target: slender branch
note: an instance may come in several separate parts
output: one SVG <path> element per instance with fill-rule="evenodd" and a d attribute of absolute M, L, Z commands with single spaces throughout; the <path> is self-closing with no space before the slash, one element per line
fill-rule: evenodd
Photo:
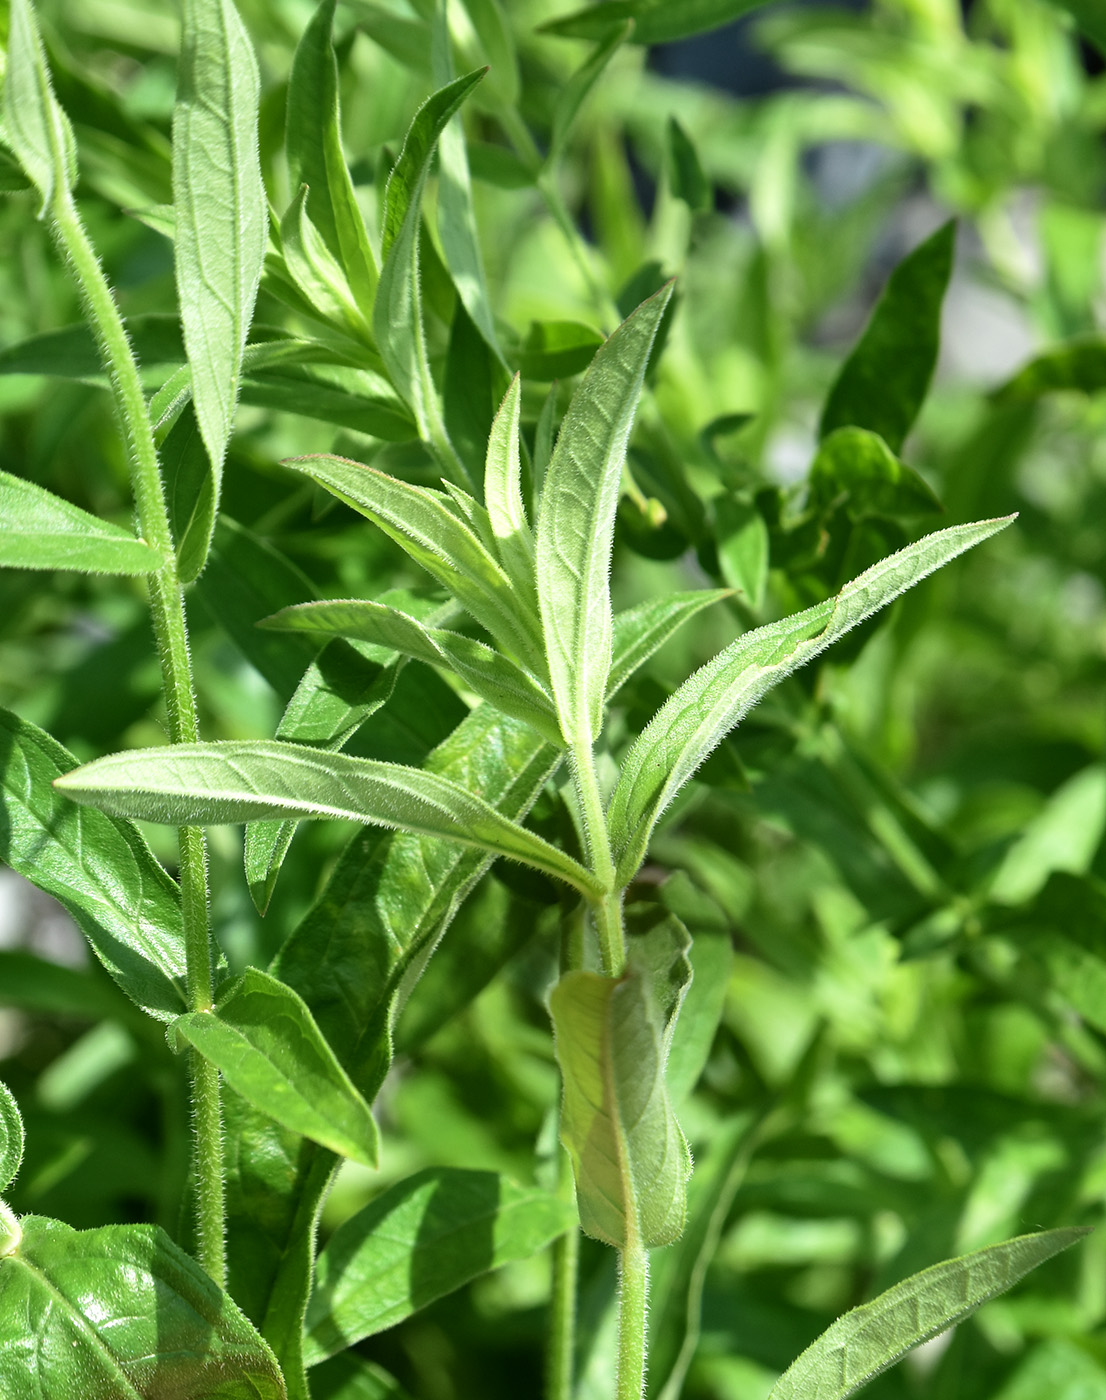
<path fill-rule="evenodd" d="M 58 191 L 51 211 L 55 235 L 72 268 L 103 356 L 129 447 L 139 531 L 144 539 L 162 554 L 166 563 L 150 577 L 149 594 L 172 742 L 195 742 L 199 736 L 184 604 L 156 450 L 138 369 L 115 299 L 68 190 Z M 218 1073 L 195 1053 L 191 1058 L 195 1168 L 197 1177 L 199 1260 L 220 1287 L 225 1281 L 223 1150 Z M 210 1009 L 214 997 L 209 924 L 206 843 L 201 828 L 185 827 L 178 830 L 181 902 L 189 1005 L 194 1010 Z"/>
<path fill-rule="evenodd" d="M 620 1251 L 619 1268 L 619 1315 L 618 1366 L 616 1392 L 617 1400 L 641 1400 L 644 1393 L 648 1286 L 648 1253 L 641 1245 L 632 1244 Z"/>

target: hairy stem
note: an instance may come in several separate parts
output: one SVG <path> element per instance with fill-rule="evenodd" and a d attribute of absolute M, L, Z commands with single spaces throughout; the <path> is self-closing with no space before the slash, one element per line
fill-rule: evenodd
<path fill-rule="evenodd" d="M 617 1400 L 641 1400 L 644 1393 L 648 1282 L 648 1254 L 643 1246 L 627 1245 L 620 1253 L 619 1270 L 619 1313 L 618 1364 L 616 1394 Z"/>
<path fill-rule="evenodd" d="M 143 539 L 162 553 L 165 563 L 149 580 L 151 616 L 161 668 L 171 738 L 174 743 L 195 742 L 199 736 L 184 604 L 154 439 L 136 362 L 116 302 L 68 190 L 58 192 L 51 210 L 56 237 L 73 270 L 106 366 L 128 443 L 139 530 Z M 195 1168 L 197 1180 L 199 1258 L 204 1268 L 220 1287 L 225 1281 L 223 1150 L 218 1072 L 195 1054 L 191 1058 Z M 209 924 L 206 846 L 202 829 L 187 826 L 179 830 L 180 884 L 189 1006 L 194 1010 L 210 1010 L 214 993 Z"/>
<path fill-rule="evenodd" d="M 621 976 L 625 965 L 625 945 L 622 916 L 622 891 L 617 886 L 605 811 L 591 746 L 579 742 L 571 753 L 571 770 L 583 820 L 588 859 L 592 870 L 604 888 L 603 896 L 590 903 L 595 924 L 604 972 L 609 976 Z"/>
<path fill-rule="evenodd" d="M 573 1390 L 580 1238 L 580 1230 L 574 1226 L 556 1240 L 552 1247 L 552 1263 L 553 1267 L 546 1378 L 546 1400 L 571 1400 Z M 559 1155 L 561 1186 L 566 1194 L 571 1192 L 572 1170 L 567 1152 L 562 1148 Z"/>

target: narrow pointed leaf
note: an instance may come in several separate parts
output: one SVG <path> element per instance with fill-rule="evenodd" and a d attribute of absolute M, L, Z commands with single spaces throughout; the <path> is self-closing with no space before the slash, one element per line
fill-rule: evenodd
<path fill-rule="evenodd" d="M 307 210 L 322 239 L 343 272 L 357 304 L 365 315 L 370 314 L 378 278 L 377 269 L 342 148 L 337 64 L 332 42 L 332 29 L 337 0 L 322 0 L 296 48 L 288 90 L 288 105 L 285 143 L 292 189 L 308 186 Z"/>
<path fill-rule="evenodd" d="M 80 1231 L 55 1220 L 27 1215 L 20 1222 L 22 1236 L 16 1251 L 0 1259 L 0 1391 L 3 1395 L 96 1400 L 285 1400 L 286 1390 L 274 1355 L 229 1296 L 216 1287 L 199 1266 L 157 1226 L 119 1225 Z"/>
<path fill-rule="evenodd" d="M 575 1223 L 571 1205 L 545 1191 L 518 1186 L 494 1172 L 432 1167 L 398 1183 L 338 1228 L 319 1257 L 315 1286 L 307 1312 L 305 1359 L 310 1366 L 368 1336 L 388 1328 L 482 1274 L 512 1261 L 530 1258 Z"/>
<path fill-rule="evenodd" d="M 550 1004 L 564 1091 L 560 1134 L 573 1162 L 581 1227 L 589 1234 L 618 1248 L 663 1246 L 678 1238 L 683 1228 L 690 1161 L 686 1144 L 670 1105 L 664 1085 L 664 1027 L 659 1009 L 653 1005 L 653 976 L 632 968 L 621 980 L 575 970 L 564 975 L 553 991 Z"/>
<path fill-rule="evenodd" d="M 213 1012 L 190 1012 L 171 1023 L 169 1041 L 178 1050 L 184 1040 L 217 1066 L 227 1083 L 246 1100 L 278 1122 L 336 1152 L 373 1168 L 377 1165 L 378 1137 L 369 1106 L 351 1083 L 302 1000 L 289 986 L 253 967 L 221 987 Z"/>
<path fill-rule="evenodd" d="M 839 427 L 854 426 L 878 433 L 894 453 L 898 453 L 925 399 L 939 350 L 941 307 L 953 266 L 956 225 L 951 220 L 912 251 L 894 270 L 862 336 L 839 373 L 824 406 L 818 436 L 823 439 Z"/>
<path fill-rule="evenodd" d="M 443 495 L 398 480 L 370 467 L 342 458 L 322 455 L 286 460 L 284 465 L 308 475 L 375 523 L 446 588 L 497 641 L 539 675 L 543 667 L 536 623 L 507 576 L 467 524 L 449 507 Z"/>
<path fill-rule="evenodd" d="M 711 185 L 703 170 L 694 144 L 681 124 L 674 116 L 670 116 L 667 125 L 667 157 L 670 188 L 675 197 L 682 200 L 693 213 L 709 212 L 713 205 L 713 193 Z"/>
<path fill-rule="evenodd" d="M 218 507 L 218 481 L 202 439 L 190 395 L 160 446 L 158 454 L 176 552 L 178 577 L 182 583 L 193 582 L 204 569 L 210 550 Z"/>
<path fill-rule="evenodd" d="M 0 860 L 61 902 L 82 929 L 97 957 L 126 994 L 155 1019 L 168 1020 L 186 1010 L 184 943 L 178 889 L 151 854 L 145 840 L 131 824 L 74 805 L 54 790 L 51 782 L 77 765 L 73 756 L 47 734 L 9 712 L 0 710 Z"/>
<path fill-rule="evenodd" d="M 546 162 L 554 166 L 564 154 L 571 130 L 584 103 L 601 78 L 614 54 L 633 34 L 633 25 L 625 21 L 605 32 L 595 50 L 565 84 L 554 109 L 550 145 Z"/>
<path fill-rule="evenodd" d="M 160 553 L 122 528 L 105 522 L 37 485 L 0 471 L 0 566 L 28 569 L 54 569 L 102 573 L 133 574 L 153 572 L 164 562 Z"/>
<path fill-rule="evenodd" d="M 789 1367 L 772 1389 L 769 1400 L 844 1400 L 914 1347 L 965 1318 L 990 1299 L 1003 1292 L 1036 1267 L 1090 1233 L 1086 1228 L 1067 1228 L 1026 1235 L 932 1267 L 901 1282 L 871 1301 L 843 1315 Z"/>
<path fill-rule="evenodd" d="M 77 173 L 75 144 L 70 122 L 55 96 L 31 0 L 12 0 L 3 105 L 5 139 L 42 198 L 41 214 L 48 213 L 56 200 L 67 195 L 76 184 Z"/>
<path fill-rule="evenodd" d="M 505 818 L 480 797 L 435 774 L 397 764 L 323 753 L 275 740 L 170 746 L 152 750 L 137 750 L 107 756 L 57 779 L 55 787 L 69 797 L 107 812 L 176 825 L 199 825 L 286 817 L 343 818 L 443 838 L 523 861 L 559 878 L 591 896 L 599 891 L 593 876 L 571 857 L 528 830 Z"/>
<path fill-rule="evenodd" d="M 611 660 L 612 626 L 609 579 L 615 519 L 624 457 L 645 370 L 659 323 L 672 291 L 669 286 L 641 305 L 601 347 L 573 397 L 547 471 L 537 534 L 537 583 L 550 675 L 564 737 L 570 745 L 589 744 L 600 731 Z"/>
<path fill-rule="evenodd" d="M 417 113 L 407 133 L 401 153 L 387 185 L 381 240 L 382 269 L 373 312 L 373 335 L 395 387 L 412 410 L 421 436 L 438 446 L 446 440 L 430 366 L 422 318 L 419 259 L 420 204 L 432 152 L 445 125 L 484 73 L 480 71 L 462 77 L 432 95 Z M 447 461 L 444 466 L 461 471 L 460 464 Z"/>
<path fill-rule="evenodd" d="M 601 38 L 616 24 L 622 24 L 630 18 L 635 22 L 631 41 L 644 45 L 665 43 L 711 31 L 767 4 L 770 0 L 681 0 L 677 5 L 668 0 L 604 0 L 542 26 L 544 32 L 564 37 L 588 39 Z"/>
<path fill-rule="evenodd" d="M 0 1081 L 0 1192 L 5 1191 L 17 1175 L 22 1158 L 24 1145 L 24 1134 L 22 1118 L 15 1100 L 7 1086 Z"/>
<path fill-rule="evenodd" d="M 472 691 L 508 715 L 533 725 L 549 742 L 558 743 L 559 735 L 551 700 L 525 671 L 484 644 L 451 631 L 427 626 L 400 611 L 373 602 L 352 600 L 303 604 L 283 611 L 266 620 L 264 625 L 281 630 L 302 630 L 374 643 L 435 666 L 444 667 L 460 677 Z"/>
<path fill-rule="evenodd" d="M 676 593 L 651 599 L 615 614 L 613 622 L 612 663 L 608 684 L 608 698 L 614 695 L 630 676 L 642 665 L 682 626 L 704 608 L 732 595 L 731 589 L 708 590 L 704 589 Z"/>
<path fill-rule="evenodd" d="M 1009 524 L 1013 516 L 949 528 L 930 535 L 881 561 L 842 589 L 839 594 L 803 612 L 743 635 L 685 681 L 654 716 L 627 754 L 609 807 L 611 838 L 621 880 L 628 881 L 642 861 L 655 822 L 681 788 L 748 710 L 774 685 L 830 646 L 833 642 L 933 571 Z"/>
<path fill-rule="evenodd" d="M 184 0 L 181 61 L 173 120 L 173 177 L 176 277 L 198 424 L 217 477 L 221 469 L 238 395 L 241 361 L 261 274 L 267 238 L 267 210 L 258 157 L 259 74 L 250 41 L 231 0 Z"/>
<path fill-rule="evenodd" d="M 487 448 L 484 484 L 485 502 L 500 561 L 505 571 L 519 589 L 527 596 L 535 592 L 534 542 L 522 497 L 519 433 L 521 405 L 521 380 L 516 374 L 493 422 Z"/>
<path fill-rule="evenodd" d="M 280 223 L 280 240 L 286 268 L 299 291 L 321 319 L 331 323 L 345 333 L 371 344 L 372 338 L 371 327 L 358 305 L 343 269 L 326 244 L 308 213 L 309 187 L 304 183 Z"/>

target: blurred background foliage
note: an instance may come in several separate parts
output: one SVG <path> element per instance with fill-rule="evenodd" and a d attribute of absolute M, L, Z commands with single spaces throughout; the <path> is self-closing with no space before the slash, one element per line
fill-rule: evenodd
<path fill-rule="evenodd" d="M 655 1258 L 653 1369 L 658 1393 L 701 1297 L 701 1337 L 682 1392 L 691 1400 L 759 1400 L 788 1361 L 838 1313 L 926 1264 L 1034 1228 L 1101 1220 L 1106 1193 L 1106 765 L 1106 393 L 1104 269 L 1106 87 L 1103 52 L 1076 32 L 1068 6 L 1036 0 L 878 0 L 850 5 L 770 3 L 719 30 L 649 47 L 589 17 L 569 24 L 561 0 L 450 0 L 456 71 L 493 64 L 464 114 L 479 236 L 505 361 L 525 372 L 525 427 L 532 440 L 551 385 L 558 413 L 602 333 L 671 274 L 679 297 L 627 464 L 615 573 L 616 603 L 719 580 L 741 591 L 665 650 L 626 690 L 617 739 L 631 736 L 674 682 L 742 628 L 812 601 L 924 528 L 1018 510 L 1018 524 L 931 581 L 761 705 L 711 762 L 662 830 L 636 896 L 677 910 L 696 934 L 704 1073 L 680 1109 L 697 1161 L 688 1236 Z M 186 1142 L 180 1066 L 100 970 L 54 904 L 0 870 L 0 1070 L 27 1114 L 29 1157 L 13 1205 L 89 1226 L 117 1218 L 177 1222 Z M 327 1208 L 327 1229 L 398 1177 L 435 1162 L 548 1178 L 556 1081 L 543 997 L 556 969 L 556 893 L 509 869 L 485 881 L 451 929 L 398 1027 L 402 1056 L 378 1106 L 386 1141 L 383 1173 L 347 1167 Z M 254 630 L 254 620 L 288 603 L 418 583 L 390 543 L 280 470 L 281 456 L 332 449 L 424 480 L 431 466 L 418 445 L 368 435 L 348 383 L 247 386 L 228 466 L 217 547 L 190 600 L 207 738 L 269 737 L 312 652 Z M 77 126 L 82 205 L 156 386 L 174 361 L 172 247 L 156 226 L 166 199 L 178 21 L 171 0 L 41 0 L 59 94 Z M 59 341 L 29 341 L 80 319 L 73 290 L 23 195 L 0 204 L 0 441 L 4 464 L 110 519 L 129 518 L 123 450 L 93 360 L 58 370 Z M 0 702 L 47 728 L 80 757 L 159 740 L 158 677 L 138 584 L 58 574 L 46 589 L 9 570 L 0 575 Z M 873 1400 L 1098 1400 L 1106 1395 L 1106 1231 L 868 1387 Z M 893 267 L 950 217 L 958 224 L 935 383 L 900 452 L 923 485 L 887 498 L 810 475 L 823 401 Z M 363 1347 L 424 1400 L 537 1393 L 547 1259 L 492 1274 Z M 427 0 L 344 0 L 336 22 L 346 152 L 372 228 L 388 170 L 416 105 L 432 90 Z M 213 832 L 215 924 L 231 965 L 267 961 L 310 903 L 349 831 L 308 823 L 297 838 L 269 918 L 258 920 L 242 879 L 239 831 Z M 428 329 L 454 438 L 478 451 L 505 378 L 475 341 L 437 246 L 432 180 L 422 246 Z M 292 201 L 282 144 L 287 78 L 309 0 L 238 0 L 264 74 L 262 161 L 275 210 Z M 353 751 L 418 763 L 464 714 L 464 698 L 424 675 L 364 729 Z M 612 1262 L 600 1247 L 585 1249 L 581 1400 L 609 1394 Z M 260 325 L 296 329 L 301 314 L 272 266 L 258 302 Z M 556 785 L 534 815 L 546 833 L 574 838 Z M 599 74 L 567 133 L 564 96 Z"/>

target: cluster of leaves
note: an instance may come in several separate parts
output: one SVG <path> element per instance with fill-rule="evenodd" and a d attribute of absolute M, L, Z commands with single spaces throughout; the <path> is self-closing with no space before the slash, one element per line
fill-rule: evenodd
<path fill-rule="evenodd" d="M 20 949 L 0 950 L 0 992 L 12 1030 L 0 1102 L 0 1381 L 65 1395 L 92 1377 L 105 1395 L 398 1397 L 538 1392 L 541 1307 L 574 1267 L 574 1221 L 616 1248 L 654 1247 L 650 1395 L 841 1397 L 1077 1239 L 1101 1207 L 1099 1084 L 1106 1070 L 1102 725 L 1103 557 L 1094 519 L 1104 491 L 1098 424 L 1102 85 L 1084 76 L 1070 14 L 1101 44 L 1081 6 L 977 4 L 969 33 L 956 6 L 883 3 L 862 19 L 731 3 L 605 3 L 566 17 L 530 3 L 307 5 L 294 31 L 267 5 L 186 0 L 179 42 L 170 9 L 99 4 L 39 40 L 28 4 L 14 2 L 5 85 L 5 156 L 0 234 L 13 247 L 1 356 L 7 472 L 0 474 L 1 858 L 70 911 L 96 958 L 73 966 Z M 979 1315 L 935 1361 L 868 1393 L 1019 1397 L 1106 1392 L 1095 1241 Z M 1046 344 L 986 396 L 955 382 L 929 396 L 957 233 L 937 207 L 971 217 L 995 284 Z M 643 52 L 760 7 L 758 35 L 785 69 L 849 84 L 743 103 L 651 75 Z M 193 1261 L 183 1052 L 218 1069 L 224 1088 L 228 1248 L 225 1292 Z M 610 1250 L 583 1242 L 577 1340 L 555 1322 L 550 1397 L 614 1394 L 616 1286 Z M 214 1000 L 196 999 L 185 848 L 136 823 L 245 822 L 244 847 L 213 839 Z M 920 174 L 934 202 L 844 362 L 819 347 Z M 161 697 L 146 611 L 184 584 L 204 744 L 181 742 L 180 697 Z M 120 378 L 106 310 L 84 281 L 85 323 L 48 227 L 82 274 L 79 209 L 118 292 L 141 380 Z M 845 209 L 820 202 L 810 146 L 830 135 L 879 145 L 879 174 Z M 128 528 L 133 463 L 143 453 L 128 403 L 157 449 L 169 533 Z M 1019 262 L 1009 223 L 1024 183 L 1037 182 L 1042 275 Z M 870 614 L 999 526 L 1015 506 L 1020 523 L 878 621 Z M 798 425 L 811 452 L 796 486 L 774 469 Z M 647 219 L 632 193 L 646 179 L 656 197 Z M 618 954 L 623 890 L 630 961 Z M 556 1336 L 576 1353 L 557 1375 Z"/>

